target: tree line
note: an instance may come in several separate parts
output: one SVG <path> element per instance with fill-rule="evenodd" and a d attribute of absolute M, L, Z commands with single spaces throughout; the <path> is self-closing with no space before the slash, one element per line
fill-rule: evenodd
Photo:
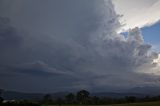
<path fill-rule="evenodd" d="M 117 104 L 128 103 L 147 102 L 156 101 L 160 101 L 160 96 L 153 96 L 155 97 L 146 96 L 142 98 L 140 98 L 133 96 L 127 96 L 123 98 L 117 98 L 105 97 L 91 96 L 89 91 L 83 90 L 81 90 L 76 93 L 69 93 L 63 97 L 59 98 L 53 98 L 52 95 L 48 94 L 45 95 L 42 99 L 37 102 L 29 101 L 28 100 L 18 101 L 4 103 L 3 100 L 3 98 L 1 96 L 1 89 L 0 91 L 0 106 L 31 106 L 52 105 L 60 105 L 58 106 L 67 105 L 100 105 Z"/>
<path fill-rule="evenodd" d="M 117 98 L 105 97 L 91 96 L 89 91 L 84 90 L 80 90 L 82 91 L 78 91 L 75 95 L 75 93 L 68 93 L 65 97 L 61 98 L 59 98 L 53 99 L 51 95 L 48 94 L 44 96 L 42 101 L 41 102 L 42 104 L 49 105 L 57 105 L 61 106 L 62 104 L 67 105 L 100 105 L 117 104 L 130 103 L 145 102 L 160 101 L 160 96 L 153 96 L 155 97 L 147 96 L 139 98 L 134 96 L 126 96 L 122 98 Z"/>

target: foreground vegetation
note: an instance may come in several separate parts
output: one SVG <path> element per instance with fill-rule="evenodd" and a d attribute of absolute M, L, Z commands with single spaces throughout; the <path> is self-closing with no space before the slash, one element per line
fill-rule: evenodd
<path fill-rule="evenodd" d="M 133 103 L 123 104 L 111 105 L 107 105 L 110 106 L 160 106 L 160 101 L 156 101 L 158 102 L 151 102 L 137 103 Z"/>
<path fill-rule="evenodd" d="M 139 98 L 132 96 L 127 96 L 123 98 L 118 98 L 104 97 L 91 96 L 89 92 L 85 90 L 82 90 L 76 93 L 70 93 L 63 97 L 59 98 L 53 98 L 52 95 L 48 94 L 45 95 L 42 99 L 37 101 L 31 100 L 14 100 L 10 101 L 4 100 L 0 95 L 0 106 L 160 106 L 160 96 L 156 96 L 152 97 L 148 96 Z"/>
<path fill-rule="evenodd" d="M 127 96 L 122 98 L 118 98 L 104 97 L 90 96 L 90 94 L 89 92 L 85 90 L 82 90 L 76 93 L 77 94 L 70 93 L 66 95 L 66 96 L 62 98 L 52 99 L 51 95 L 47 94 L 49 95 L 44 96 L 44 98 L 42 102 L 41 103 L 41 104 L 50 105 L 56 105 L 63 106 L 61 105 L 68 106 L 92 106 L 96 105 L 101 106 L 129 106 L 127 105 L 131 106 L 133 105 L 134 106 L 144 106 L 142 105 L 149 106 L 155 106 L 153 105 L 158 106 L 156 105 L 160 106 L 160 96 L 156 96 L 152 97 L 148 96 L 142 97 L 140 98 L 132 96 Z M 119 105 L 112 105 L 114 104 L 121 104 Z"/>
<path fill-rule="evenodd" d="M 160 106 L 160 101 L 156 101 L 158 102 L 151 102 L 137 103 L 132 103 L 120 104 L 106 105 L 60 105 L 63 106 Z M 51 106 L 60 106 L 58 105 L 48 105 Z M 45 106 L 47 105 L 42 105 Z"/>
<path fill-rule="evenodd" d="M 1 104 L 0 102 L 0 106 L 160 106 L 160 101 L 155 101 L 157 102 L 150 102 L 136 103 L 132 103 L 118 104 L 103 105 L 75 105 L 77 104 L 73 105 L 59 105 L 61 104 L 55 105 L 45 105 L 47 104 L 43 105 L 34 103 L 28 103 L 30 102 L 26 103 L 25 102 L 17 103 L 9 103 Z"/>

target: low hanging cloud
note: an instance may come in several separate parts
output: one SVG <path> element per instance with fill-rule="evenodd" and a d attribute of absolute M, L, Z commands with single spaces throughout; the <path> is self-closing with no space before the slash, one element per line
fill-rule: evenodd
<path fill-rule="evenodd" d="M 0 25 L 0 29 L 4 29 L 4 26 L 13 26 L 15 32 L 21 32 L 20 39 L 19 41 L 19 35 L 10 33 L 7 34 L 8 37 L 1 35 L 4 39 L 13 39 L 13 42 L 6 42 L 0 45 L 4 48 L 5 56 L 0 53 L 1 57 L 0 62 L 0 75 L 2 76 L 0 82 L 2 87 L 8 89 L 16 89 L 24 91 L 28 90 L 37 92 L 37 86 L 40 92 L 48 92 L 53 90 L 57 91 L 61 91 L 77 89 L 105 90 L 108 87 L 114 88 L 115 87 L 124 88 L 140 86 L 159 86 L 159 79 L 157 76 L 159 64 L 155 61 L 158 57 L 158 53 L 152 51 L 152 45 L 146 44 L 143 39 L 143 37 L 139 28 L 130 29 L 127 38 L 116 32 L 122 27 L 119 21 L 119 15 L 116 14 L 113 4 L 110 0 L 66 0 L 45 0 L 47 1 L 39 0 L 15 0 L 12 5 L 12 9 L 5 9 L 2 15 L 11 19 L 11 24 L 4 23 L 4 19 L 0 18 Z M 13 45 L 15 40 L 17 46 L 14 47 L 10 46 L 6 49 L 4 45 Z M 17 9 L 22 8 L 14 14 L 8 14 L 12 11 Z M 3 1 L 6 6 L 11 5 L 9 2 Z M 28 34 L 24 34 L 19 30 L 24 30 L 28 32 Z M 20 17 L 16 14 L 22 15 Z M 1 30 L 1 32 L 5 31 L 7 30 Z M 21 43 L 17 43 L 17 38 L 19 42 Z M 17 4 L 21 4 L 18 7 Z M 30 88 L 26 87 L 30 85 Z"/>
<path fill-rule="evenodd" d="M 160 5 L 160 0 L 136 0 L 132 1 L 128 0 L 113 0 L 114 6 L 115 4 L 115 9 L 118 14 L 123 15 L 121 18 L 120 22 L 125 25 L 124 26 L 124 27 L 120 29 L 123 30 L 127 30 L 131 28 L 137 27 L 141 27 L 140 28 L 152 25 L 158 22 L 159 22 L 160 18 L 160 11 L 159 13 Z"/>

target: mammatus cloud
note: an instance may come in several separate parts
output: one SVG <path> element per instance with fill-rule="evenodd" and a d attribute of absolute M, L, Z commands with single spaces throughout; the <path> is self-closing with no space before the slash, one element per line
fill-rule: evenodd
<path fill-rule="evenodd" d="M 115 9 L 118 14 L 123 15 L 121 18 L 120 22 L 123 24 L 125 24 L 123 28 L 121 29 L 127 30 L 131 28 L 138 27 L 142 28 L 143 27 L 152 25 L 156 23 L 160 20 L 160 11 L 159 13 L 160 5 L 160 0 L 136 0 L 132 1 L 128 0 L 113 0 L 114 6 L 115 4 Z"/>
<path fill-rule="evenodd" d="M 0 53 L 1 57 L 0 62 L 0 69 L 1 67 L 0 75 L 2 76 L 0 82 L 1 86 L 7 89 L 12 89 L 25 91 L 29 90 L 33 92 L 39 90 L 39 92 L 60 91 L 78 89 L 105 90 L 109 87 L 114 88 L 114 87 L 125 88 L 139 86 L 144 86 L 159 85 L 159 79 L 157 76 L 159 66 L 155 61 L 158 57 L 157 53 L 151 50 L 152 46 L 144 42 L 143 37 L 139 28 L 130 29 L 127 37 L 117 33 L 117 30 L 122 27 L 119 21 L 119 17 L 116 13 L 110 0 L 62 0 L 45 0 L 47 1 L 39 0 L 35 1 L 29 0 L 15 0 L 17 3 L 13 3 L 12 8 L 16 9 L 21 7 L 20 11 L 16 11 L 16 14 L 8 14 L 8 17 L 13 21 L 7 26 L 14 26 L 14 31 L 18 32 L 21 29 L 30 32 L 26 35 L 22 33 L 21 37 L 24 39 L 18 44 L 19 46 L 14 47 L 14 52 L 12 46 L 9 46 L 6 51 L 5 45 L 12 44 L 12 42 L 4 42 L 7 44 L 1 45 L 4 49 L 5 55 Z M 7 25 L 1 17 L 2 22 L 0 25 L 2 32 L 7 32 L 3 27 Z M 10 38 L 14 40 L 18 38 L 16 33 L 15 36 Z M 11 3 L 3 1 L 6 6 Z M 10 13 L 10 9 L 5 9 L 5 11 Z M 22 6 L 15 6 L 18 2 Z M 7 36 L 14 36 L 10 32 Z M 2 38 L 8 39 L 1 34 Z M 155 67 L 157 71 L 152 71 Z M 2 15 L 7 16 L 7 13 Z M 22 16 L 17 16 L 18 14 Z"/>

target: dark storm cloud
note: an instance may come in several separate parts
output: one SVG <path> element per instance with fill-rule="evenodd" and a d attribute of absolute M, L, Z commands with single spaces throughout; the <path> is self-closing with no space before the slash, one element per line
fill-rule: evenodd
<path fill-rule="evenodd" d="M 16 89 L 25 91 L 28 90 L 37 92 L 37 87 L 40 88 L 39 91 L 43 92 L 55 90 L 56 91 L 72 89 L 79 89 L 83 88 L 90 89 L 104 89 L 109 86 L 130 87 L 130 83 L 134 86 L 155 84 L 156 77 L 151 81 L 145 80 L 151 77 L 139 72 L 139 67 L 144 69 L 144 65 L 150 67 L 154 67 L 153 63 L 153 59 L 157 58 L 158 54 L 151 51 L 151 45 L 145 44 L 139 28 L 131 29 L 127 38 L 120 34 L 116 33 L 121 26 L 119 22 L 119 16 L 115 13 L 114 8 L 110 0 L 44 0 L 15 0 L 12 2 L 2 0 L 4 5 L 13 5 L 9 8 L 5 8 L 3 5 L 3 10 L 2 15 L 10 18 L 12 23 L 8 24 L 3 18 L 1 24 L 0 37 L 3 38 L 0 48 L 6 48 L 6 44 L 10 46 L 5 52 L 4 50 L 5 55 L 0 53 L 1 57 L 0 64 L 1 62 L 1 75 L 6 75 L 0 78 L 1 87 L 2 86 L 7 89 Z M 28 34 L 21 33 L 21 30 L 25 30 Z M 14 26 L 13 31 L 10 31 L 10 26 Z M 26 89 L 26 86 L 30 86 L 30 88 Z M 12 83 L 17 85 L 13 87 Z"/>
<path fill-rule="evenodd" d="M 66 75 L 66 76 L 70 74 L 68 71 L 68 73 L 57 70 L 49 66 L 43 62 L 42 61 L 38 61 L 36 62 L 25 64 L 21 64 L 20 66 L 12 67 L 10 70 L 13 72 L 24 74 L 26 74 L 36 76 L 37 76 L 52 77 L 60 75 Z"/>
<path fill-rule="evenodd" d="M 9 18 L 1 17 L 0 18 L 0 47 L 1 49 L 4 48 L 10 47 L 19 46 L 19 44 L 20 44 L 22 39 L 15 28 L 12 26 L 11 27 L 10 20 Z"/>

